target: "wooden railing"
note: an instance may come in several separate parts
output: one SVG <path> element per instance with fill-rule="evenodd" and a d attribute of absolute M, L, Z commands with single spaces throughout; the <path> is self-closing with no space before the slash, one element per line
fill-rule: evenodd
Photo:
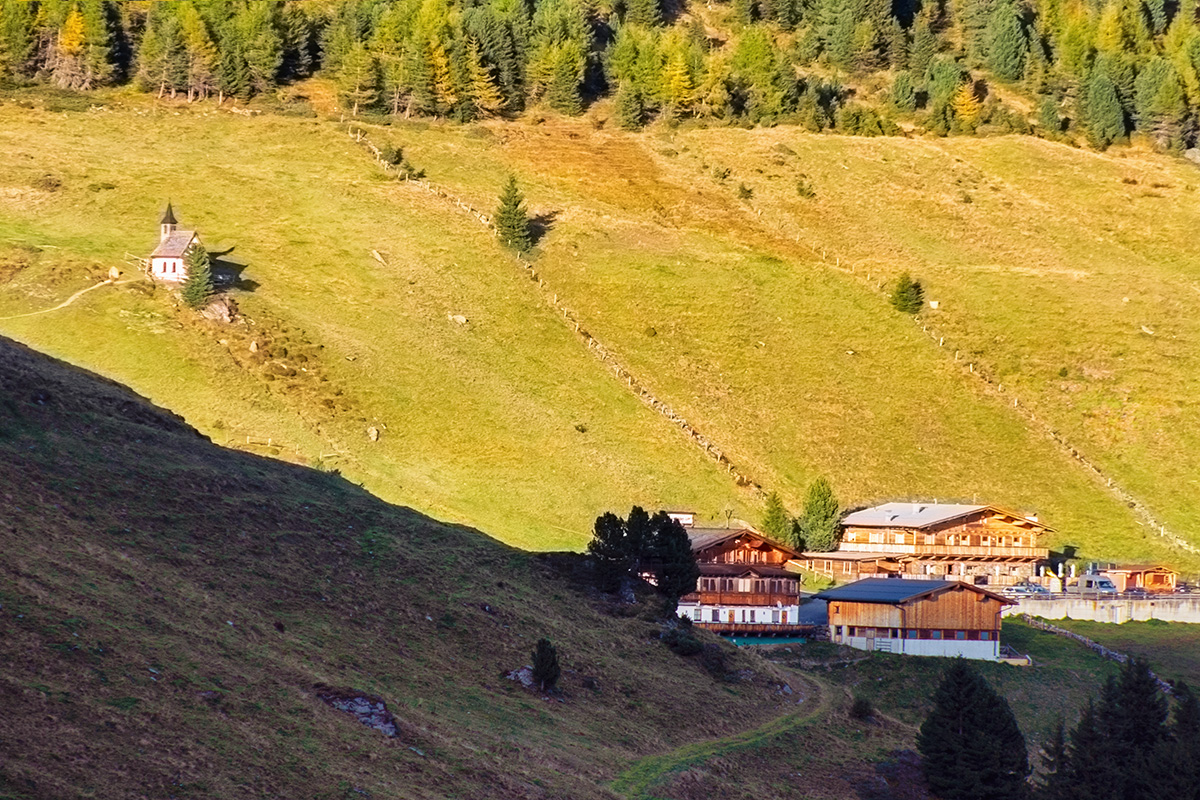
<path fill-rule="evenodd" d="M 795 605 L 799 602 L 799 593 L 716 592 L 708 591 L 700 591 L 684 596 L 683 600 L 689 602 L 698 602 L 704 605 L 720 605 L 773 607 L 779 604 L 784 606 Z"/>
<path fill-rule="evenodd" d="M 1049 552 L 1047 548 L 1029 547 L 1014 547 L 971 545 L 950 545 L 898 544 L 850 542 L 843 542 L 840 547 L 841 551 L 864 553 L 886 553 L 921 556 L 954 556 L 966 558 L 973 557 L 1017 557 L 1037 559 L 1047 559 Z"/>

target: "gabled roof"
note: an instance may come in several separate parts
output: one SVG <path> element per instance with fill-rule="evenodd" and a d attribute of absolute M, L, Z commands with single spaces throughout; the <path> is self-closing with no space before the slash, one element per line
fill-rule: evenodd
<path fill-rule="evenodd" d="M 173 213 L 172 205 L 169 201 L 168 204 L 161 220 L 160 224 L 177 224 L 177 221 Z"/>
<path fill-rule="evenodd" d="M 933 595 L 959 587 L 987 596 L 1007 604 L 1013 604 L 1013 601 L 979 587 L 959 581 L 883 578 L 881 579 L 866 579 L 817 593 L 815 597 L 827 600 L 838 601 L 889 604 L 901 604 L 920 597 Z"/>
<path fill-rule="evenodd" d="M 182 257 L 196 237 L 196 231 L 176 230 L 160 242 L 152 253 L 150 258 L 159 257 Z"/>
<path fill-rule="evenodd" d="M 894 527 L 922 529 L 984 511 L 1005 515 L 1028 522 L 1046 530 L 1052 530 L 1046 525 L 1013 512 L 991 505 L 981 505 L 893 502 L 854 512 L 846 516 L 841 523 L 845 526 L 864 527 Z"/>
<path fill-rule="evenodd" d="M 1100 573 L 1125 572 L 1147 572 L 1158 571 L 1176 573 L 1177 571 L 1165 566 L 1157 565 L 1119 565 L 1100 569 Z"/>
<path fill-rule="evenodd" d="M 761 541 L 788 554 L 790 558 L 801 558 L 802 554 L 789 546 L 776 541 L 748 527 L 728 528 L 685 528 L 691 542 L 692 552 L 699 552 L 710 548 L 741 536 L 749 536 Z"/>

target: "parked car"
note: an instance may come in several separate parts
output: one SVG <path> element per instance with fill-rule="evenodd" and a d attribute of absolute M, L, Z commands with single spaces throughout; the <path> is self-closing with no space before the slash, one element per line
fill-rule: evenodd
<path fill-rule="evenodd" d="M 1023 582 L 1002 588 L 1000 592 L 1003 596 L 1014 598 L 1043 596 L 1050 594 L 1049 590 L 1040 584 Z"/>
<path fill-rule="evenodd" d="M 1134 599 L 1138 599 L 1147 598 L 1151 596 L 1150 592 L 1143 588 L 1137 587 L 1132 587 L 1125 589 L 1122 593 L 1123 597 Z"/>
<path fill-rule="evenodd" d="M 1178 582 L 1174 589 L 1175 593 L 1189 594 L 1198 592 L 1197 591 L 1196 587 L 1185 582 Z"/>

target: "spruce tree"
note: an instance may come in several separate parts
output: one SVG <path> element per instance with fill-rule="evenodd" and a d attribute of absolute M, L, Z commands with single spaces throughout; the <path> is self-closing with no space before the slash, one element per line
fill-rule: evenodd
<path fill-rule="evenodd" d="M 618 125 L 623 129 L 633 131 L 641 129 L 643 122 L 644 110 L 640 93 L 634 86 L 632 80 L 625 80 L 619 84 L 614 103 L 614 112 Z"/>
<path fill-rule="evenodd" d="M 379 96 L 379 84 L 377 66 L 374 55 L 359 41 L 347 51 L 341 61 L 337 76 L 337 87 L 340 95 L 351 106 L 352 116 L 357 116 L 360 110 L 374 105 Z"/>
<path fill-rule="evenodd" d="M 500 241 L 506 246 L 519 252 L 527 252 L 532 245 L 530 221 L 524 203 L 524 197 L 520 190 L 515 176 L 510 176 L 499 198 L 499 205 L 494 217 L 494 224 Z"/>
<path fill-rule="evenodd" d="M 914 18 L 911 41 L 909 46 L 908 67 L 915 76 L 924 76 L 937 53 L 939 44 L 937 35 L 933 29 L 933 4 L 925 4 Z"/>
<path fill-rule="evenodd" d="M 593 537 L 587 547 L 588 553 L 594 560 L 599 588 L 604 591 L 614 591 L 619 588 L 622 577 L 628 573 L 631 561 L 625 539 L 625 525 L 624 520 L 612 513 L 605 513 L 596 519 L 593 530 Z"/>
<path fill-rule="evenodd" d="M 624 22 L 628 24 L 635 24 L 649 27 L 661 24 L 662 20 L 662 15 L 658 0 L 626 0 Z"/>
<path fill-rule="evenodd" d="M 907 71 L 900 71 L 895 76 L 889 96 L 889 103 L 897 112 L 908 113 L 915 111 L 917 102 L 916 89 L 912 78 L 912 74 Z"/>
<path fill-rule="evenodd" d="M 546 94 L 547 101 L 551 108 L 561 113 L 574 116 L 580 114 L 583 110 L 580 86 L 585 62 L 583 52 L 576 42 L 569 40 L 555 47 L 550 62 L 550 71 Z"/>
<path fill-rule="evenodd" d="M 0 84 L 6 79 L 25 75 L 29 67 L 34 43 L 33 36 L 34 6 L 24 0 L 0 0 Z"/>
<path fill-rule="evenodd" d="M 1020 18 L 1019 10 L 1011 0 L 1002 0 L 993 7 L 988 27 L 988 36 L 989 44 L 987 61 L 988 65 L 995 75 L 1004 81 L 1016 81 L 1023 77 L 1026 59 L 1029 49 L 1029 40 Z"/>
<path fill-rule="evenodd" d="M 960 85 L 952 98 L 951 103 L 959 130 L 964 133 L 973 133 L 978 125 L 982 106 L 977 96 L 974 84 L 969 81 Z"/>
<path fill-rule="evenodd" d="M 648 554 L 648 560 L 653 566 L 658 590 L 668 601 L 670 615 L 674 616 L 680 597 L 695 591 L 700 572 L 691 545 L 691 541 L 682 525 L 663 511 L 659 511 L 653 519 L 654 538 Z"/>
<path fill-rule="evenodd" d="M 1059 112 L 1059 103 L 1053 96 L 1045 96 L 1039 105 L 1038 112 L 1038 118 L 1039 126 L 1049 135 L 1056 136 L 1062 132 L 1062 119 Z"/>
<path fill-rule="evenodd" d="M 1039 800 L 1069 800 L 1071 790 L 1069 756 L 1065 725 L 1060 718 L 1052 730 L 1049 740 L 1040 747 L 1041 770 L 1037 778 L 1038 796 Z"/>
<path fill-rule="evenodd" d="M 1029 772 L 1025 741 L 1008 704 L 967 661 L 957 658 L 947 670 L 933 697 L 933 708 L 920 728 L 917 739 L 918 750 L 923 757 L 923 770 L 930 788 L 941 800 L 1020 800 L 1025 797 L 1025 779 Z"/>
<path fill-rule="evenodd" d="M 810 484 L 806 492 L 800 526 L 803 533 L 804 544 L 810 551 L 827 552 L 837 549 L 841 536 L 841 529 L 839 513 L 839 504 L 828 480 L 820 476 Z"/>
<path fill-rule="evenodd" d="M 274 3 L 251 2 L 246 4 L 235 20 L 239 30 L 240 43 L 252 89 L 259 94 L 270 91 L 276 86 L 283 61 L 283 41 L 276 27 L 276 12 Z"/>
<path fill-rule="evenodd" d="M 906 314 L 916 314 L 923 308 L 924 300 L 924 291 L 919 281 L 914 280 L 908 272 L 904 272 L 898 279 L 890 297 L 891 304 L 896 310 Z"/>
<path fill-rule="evenodd" d="M 467 54 L 467 65 L 469 89 L 473 104 L 480 113 L 488 115 L 493 115 L 499 112 L 504 106 L 504 100 L 492 77 L 491 72 L 483 62 L 478 42 L 472 38 L 468 43 Z"/>
<path fill-rule="evenodd" d="M 1086 94 L 1087 130 L 1090 143 L 1098 149 L 1104 150 L 1126 134 L 1124 114 L 1114 83 L 1105 72 L 1097 70 L 1089 82 Z"/>
<path fill-rule="evenodd" d="M 766 497 L 763 517 L 761 523 L 763 533 L 777 541 L 786 543 L 790 537 L 792 528 L 792 519 L 777 492 L 771 491 Z"/>
<path fill-rule="evenodd" d="M 533 661 L 532 667 L 533 679 L 542 692 L 550 691 L 555 688 L 561 673 L 556 650 L 550 641 L 545 638 L 540 638 L 532 655 Z"/>
<path fill-rule="evenodd" d="M 215 290 L 210 260 L 207 251 L 201 246 L 193 244 L 185 254 L 184 258 L 188 277 L 181 288 L 181 297 L 186 305 L 193 309 L 200 309 L 207 305 Z"/>

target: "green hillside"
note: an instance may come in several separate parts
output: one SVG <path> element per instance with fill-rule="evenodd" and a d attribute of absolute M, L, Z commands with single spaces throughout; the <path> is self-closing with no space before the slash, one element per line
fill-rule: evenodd
<path fill-rule="evenodd" d="M 1194 557 L 1168 548 L 1040 426 L 1053 428 L 1177 532 L 1188 535 L 1196 515 L 1188 430 L 1196 372 L 1182 355 L 1192 338 L 1191 241 L 1178 235 L 1197 212 L 1186 201 L 1194 168 L 1154 155 L 1112 158 L 1027 139 L 865 140 L 785 131 L 696 130 L 632 135 L 560 119 L 461 127 L 417 122 L 365 129 L 377 143 L 395 143 L 436 185 L 486 211 L 507 174 L 516 174 L 548 228 L 535 257 L 540 287 L 470 213 L 416 185 L 391 181 L 337 125 L 318 118 L 234 115 L 212 108 L 109 95 L 102 109 L 78 114 L 0 105 L 0 239 L 4 264 L 0 332 L 128 383 L 223 443 L 339 470 L 387 499 L 488 529 L 510 543 L 539 548 L 580 547 L 597 512 L 631 505 L 692 507 L 710 519 L 757 515 L 758 501 L 588 351 L 553 303 L 570 311 L 642 384 L 714 442 L 743 473 L 796 506 L 809 479 L 828 474 L 845 505 L 908 497 L 990 501 L 1040 515 L 1085 557 L 1169 561 L 1194 570 Z M 138 283 L 101 287 L 59 311 L 31 316 L 99 280 L 126 253 L 144 254 L 155 242 L 157 214 L 165 199 L 216 248 L 246 266 L 236 298 L 247 322 L 226 327 L 177 308 L 169 292 Z M 917 325 L 891 310 L 878 284 L 910 268 L 942 305 Z M 1106 234 L 1124 249 L 1081 243 L 1080 231 L 1121 225 Z M 964 367 L 970 361 L 993 377 L 992 390 Z M 816 188 L 814 199 L 795 193 L 801 174 Z M 947 340 L 940 348 L 920 324 Z"/>

